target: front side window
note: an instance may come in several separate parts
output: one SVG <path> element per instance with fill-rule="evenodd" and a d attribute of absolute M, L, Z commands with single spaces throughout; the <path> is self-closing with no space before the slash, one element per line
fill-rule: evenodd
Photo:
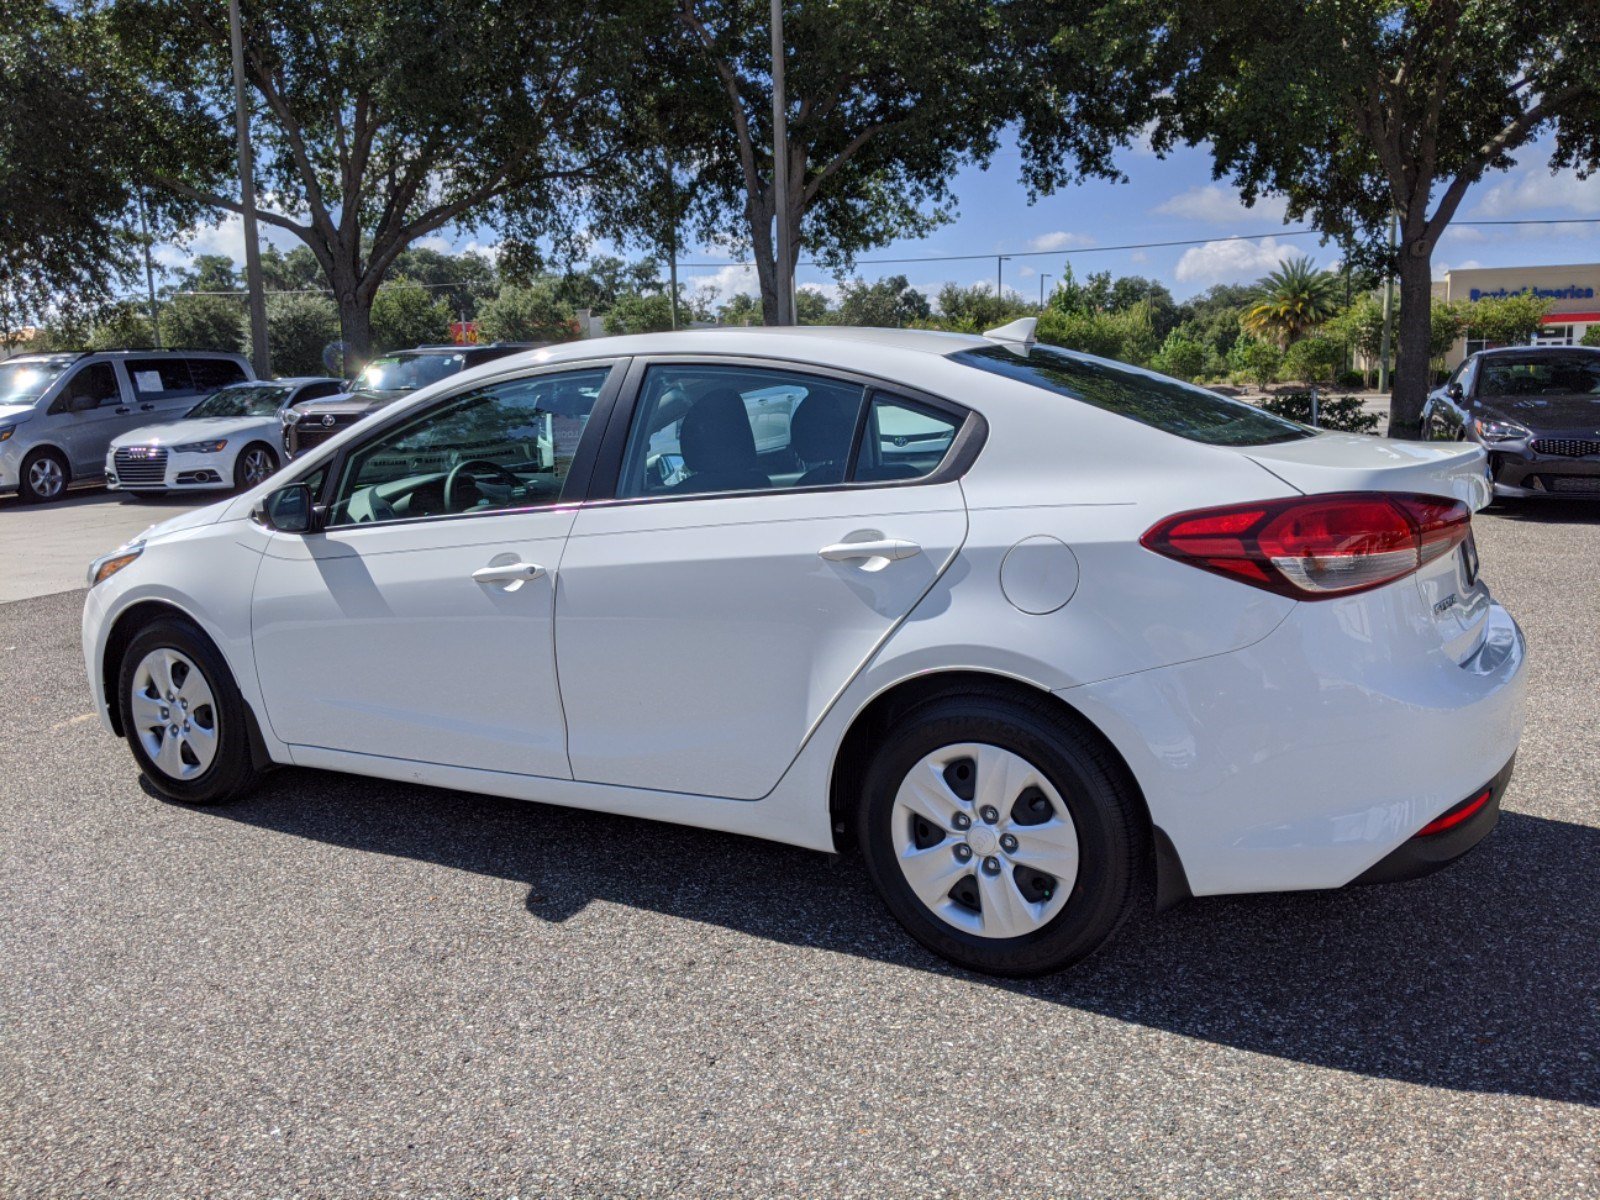
<path fill-rule="evenodd" d="M 133 359 L 126 364 L 137 396 L 141 401 L 159 400 L 194 394 L 196 390 L 186 360 L 179 358 Z"/>
<path fill-rule="evenodd" d="M 579 442 L 611 368 L 598 367 L 496 382 L 473 389 L 376 438 L 349 455 L 329 515 L 329 526 L 480 513 L 545 506 L 558 502 Z"/>
<path fill-rule="evenodd" d="M 95 363 L 80 369 L 68 382 L 63 392 L 62 399 L 68 407 L 80 411 L 98 407 L 114 407 L 122 404 L 122 397 L 113 366 L 107 363 Z"/>
<path fill-rule="evenodd" d="M 646 373 L 636 409 L 618 493 L 622 497 L 752 491 L 836 484 L 845 481 L 864 391 L 861 385 L 782 369 L 689 364 L 652 366 Z"/>
<path fill-rule="evenodd" d="M 1161 375 L 1049 346 L 1035 345 L 1024 351 L 996 345 L 957 352 L 949 356 L 952 361 L 1015 380 L 1078 401 L 1191 441 L 1220 446 L 1252 446 L 1291 441 L 1314 436 L 1318 432 L 1250 405 Z"/>

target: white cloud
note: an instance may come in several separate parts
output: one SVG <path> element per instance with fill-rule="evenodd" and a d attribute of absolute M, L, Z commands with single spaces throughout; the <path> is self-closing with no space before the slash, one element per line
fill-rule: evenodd
<path fill-rule="evenodd" d="M 1127 255 L 1130 262 L 1138 264 L 1143 264 L 1149 261 L 1150 257 L 1147 251 L 1141 249 L 1137 249 L 1132 251 Z"/>
<path fill-rule="evenodd" d="M 170 271 L 189 268 L 193 259 L 201 255 L 225 255 L 241 268 L 244 262 L 243 218 L 240 214 L 228 213 L 215 222 L 198 224 L 181 234 L 176 242 L 159 244 L 152 248 L 152 257 L 160 268 Z M 299 239 L 287 231 L 264 223 L 257 223 L 261 245 L 272 245 L 286 250 L 300 244 Z"/>
<path fill-rule="evenodd" d="M 1477 244 L 1487 240 L 1487 236 L 1482 230 L 1471 227 L 1456 225 L 1448 226 L 1440 238 L 1441 243 L 1448 239 L 1454 242 Z"/>
<path fill-rule="evenodd" d="M 1600 176 L 1581 180 L 1570 170 L 1552 172 L 1540 167 L 1530 167 L 1510 174 L 1485 191 L 1477 207 L 1478 215 L 1488 218 L 1504 218 L 1550 210 L 1561 210 L 1585 216 L 1600 216 Z"/>
<path fill-rule="evenodd" d="M 759 281 L 755 267 L 750 264 L 732 264 L 721 268 L 711 274 L 685 275 L 681 277 L 691 293 L 701 288 L 708 289 L 718 303 L 725 302 L 737 293 L 746 293 L 759 297 Z"/>
<path fill-rule="evenodd" d="M 1244 221 L 1269 221 L 1280 223 L 1284 220 L 1286 203 L 1282 198 L 1270 196 L 1259 198 L 1254 206 L 1246 208 L 1236 192 L 1216 184 L 1207 184 L 1191 188 L 1168 198 L 1153 209 L 1153 213 L 1222 225 L 1236 225 Z"/>
<path fill-rule="evenodd" d="M 443 254 L 449 254 L 454 252 L 454 247 L 451 241 L 438 234 L 431 234 L 418 239 L 412 244 L 415 248 L 431 250 Z"/>
<path fill-rule="evenodd" d="M 1019 278 L 1029 278 L 1034 277 L 1037 273 L 1033 268 L 1026 266 L 1022 266 L 1017 269 L 1016 273 Z"/>
<path fill-rule="evenodd" d="M 1175 277 L 1178 282 L 1205 285 L 1216 283 L 1252 281 L 1273 270 L 1283 261 L 1304 253 L 1303 249 L 1272 237 L 1266 237 L 1255 241 L 1246 239 L 1218 240 L 1187 249 L 1175 265 Z"/>
<path fill-rule="evenodd" d="M 1035 237 L 1028 244 L 1029 249 L 1035 251 L 1054 251 L 1077 247 L 1094 245 L 1094 239 L 1087 235 L 1063 231 L 1053 231 Z"/>

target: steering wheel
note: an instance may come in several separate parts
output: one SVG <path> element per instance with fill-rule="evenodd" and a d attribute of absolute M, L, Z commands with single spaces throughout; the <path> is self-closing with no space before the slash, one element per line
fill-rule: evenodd
<path fill-rule="evenodd" d="M 449 514 L 459 511 L 455 503 L 458 478 L 464 473 L 475 475 L 487 474 L 496 476 L 505 481 L 513 491 L 523 485 L 523 481 L 508 469 L 496 463 L 479 459 L 466 459 L 451 468 L 444 482 L 442 500 L 444 511 Z"/>

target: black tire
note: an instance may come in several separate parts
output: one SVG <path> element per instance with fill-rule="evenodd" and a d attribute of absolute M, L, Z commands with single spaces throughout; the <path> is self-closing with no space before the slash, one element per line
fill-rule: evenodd
<path fill-rule="evenodd" d="M 933 698 L 912 708 L 895 721 L 869 765 L 857 814 L 857 833 L 872 881 L 895 919 L 923 946 L 960 966 L 996 975 L 1023 977 L 1052 973 L 1078 962 L 1099 948 L 1135 910 L 1143 893 L 1149 842 L 1147 818 L 1123 767 L 1102 746 L 1069 723 L 1045 701 L 1031 701 L 1005 693 L 970 692 Z M 994 745 L 1029 760 L 1057 791 L 1076 827 L 1080 862 L 1068 901 L 1055 917 L 1031 933 L 1002 939 L 966 932 L 938 917 L 918 898 L 897 862 L 890 828 L 896 794 L 910 770 L 926 756 L 950 745 L 967 742 Z"/>
<path fill-rule="evenodd" d="M 270 463 L 269 475 L 278 470 L 282 464 L 279 454 L 271 447 L 265 443 L 258 442 L 249 444 L 240 451 L 235 461 L 234 476 L 234 487 L 236 491 L 244 491 L 254 486 L 262 480 L 251 481 L 248 477 L 247 460 L 255 453 L 263 454 Z"/>
<path fill-rule="evenodd" d="M 52 502 L 65 496 L 71 480 L 70 468 L 65 458 L 54 449 L 40 448 L 31 452 L 23 459 L 20 470 L 18 494 L 25 503 L 43 503 Z M 43 464 L 54 464 L 55 471 L 47 475 L 44 488 L 36 486 L 35 467 Z M 52 487 L 48 480 L 60 480 Z"/>
<path fill-rule="evenodd" d="M 117 688 L 123 728 L 135 758 L 151 786 L 166 799 L 193 805 L 217 804 L 239 798 L 255 786 L 260 776 L 252 757 L 246 705 L 221 654 L 198 628 L 185 618 L 161 617 L 136 632 L 125 649 L 117 672 Z M 149 754 L 133 713 L 133 688 L 139 664 L 152 650 L 175 649 L 195 664 L 203 674 L 214 698 L 215 755 L 208 768 L 190 779 L 175 778 L 161 769 Z"/>

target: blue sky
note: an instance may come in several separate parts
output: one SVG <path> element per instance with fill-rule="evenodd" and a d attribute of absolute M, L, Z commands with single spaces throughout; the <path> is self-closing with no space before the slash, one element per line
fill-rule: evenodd
<path fill-rule="evenodd" d="M 1269 197 L 1246 210 L 1228 182 L 1211 180 L 1209 157 L 1203 149 L 1183 149 L 1162 160 L 1137 143 L 1119 156 L 1125 183 L 1097 182 L 1070 188 L 1030 206 L 1019 182 L 1019 154 L 1008 144 L 987 170 L 963 169 L 955 179 L 959 218 L 922 241 L 899 241 L 864 256 L 856 274 L 868 279 L 899 273 L 931 293 L 945 282 L 994 284 L 995 261 L 876 264 L 869 260 L 883 258 L 1049 251 L 1048 255 L 1016 258 L 1004 264 L 1005 287 L 1036 299 L 1042 272 L 1051 287 L 1068 261 L 1079 278 L 1092 271 L 1145 275 L 1165 283 L 1180 300 L 1219 282 L 1252 282 L 1284 258 L 1308 253 L 1320 266 L 1335 263 L 1338 253 L 1312 236 L 1283 236 L 1282 203 Z M 1486 177 L 1472 188 L 1457 219 L 1600 219 L 1600 177 L 1582 182 L 1571 172 L 1550 173 L 1548 142 L 1519 153 L 1515 169 Z M 1481 228 L 1452 226 L 1435 253 L 1435 275 L 1449 267 L 1537 265 L 1590 262 L 1600 259 L 1600 225 L 1565 224 L 1545 227 Z M 681 277 L 692 287 L 713 288 L 721 297 L 755 289 L 754 273 L 746 267 L 685 267 Z M 227 253 L 242 261 L 242 242 L 237 218 L 197 230 L 189 252 Z M 423 240 L 441 249 L 492 248 L 492 231 L 468 228 Z M 1205 238 L 1203 245 L 1103 252 L 1101 246 Z M 823 272 L 803 267 L 797 282 L 831 290 L 835 280 Z M 685 252 L 686 262 L 724 262 L 729 256 L 717 247 Z M 283 246 L 295 244 L 291 236 L 263 227 L 263 237 Z M 178 263 L 186 256 L 174 246 L 162 251 L 163 262 Z M 1217 241 L 1231 235 L 1252 235 L 1248 241 Z"/>

